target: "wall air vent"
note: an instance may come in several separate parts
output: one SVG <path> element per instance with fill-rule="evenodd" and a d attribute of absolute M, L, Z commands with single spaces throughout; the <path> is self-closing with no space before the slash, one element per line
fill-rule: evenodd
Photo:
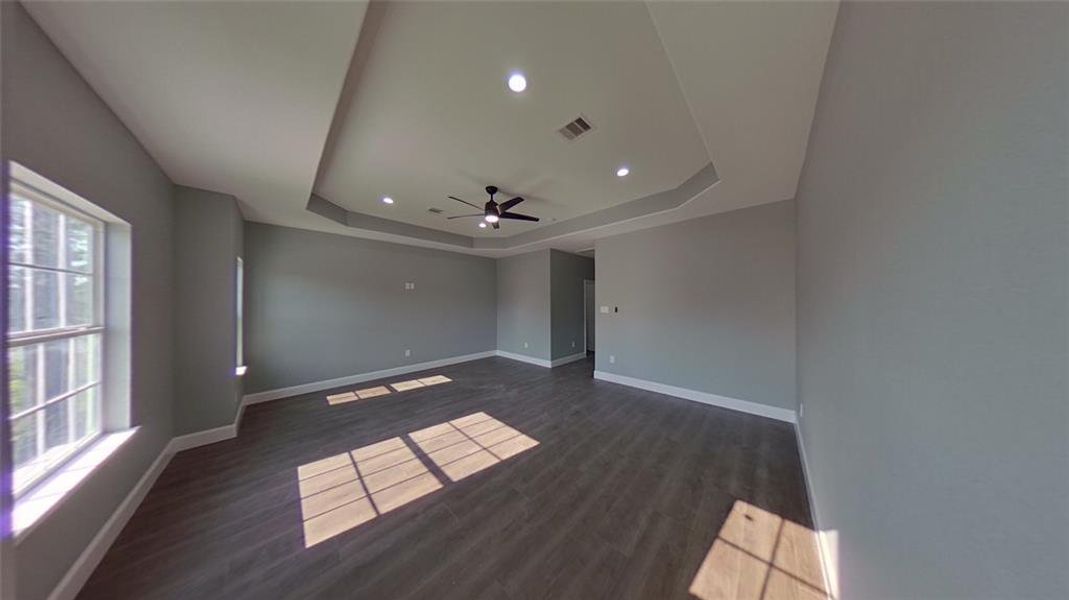
<path fill-rule="evenodd" d="M 558 133 L 568 141 L 573 141 L 592 130 L 593 128 L 588 119 L 581 115 L 558 130 Z"/>
<path fill-rule="evenodd" d="M 441 210 L 443 209 L 431 207 L 433 208 L 428 208 L 428 212 L 435 214 L 441 214 L 445 211 Z"/>

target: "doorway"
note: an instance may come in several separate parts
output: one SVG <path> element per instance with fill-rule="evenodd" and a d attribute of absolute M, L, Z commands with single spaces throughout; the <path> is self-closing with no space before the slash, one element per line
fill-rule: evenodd
<path fill-rule="evenodd" d="M 584 280 L 584 332 L 586 350 L 589 354 L 595 351 L 595 320 L 596 315 L 595 306 L 596 299 L 595 292 L 595 281 L 591 280 Z"/>

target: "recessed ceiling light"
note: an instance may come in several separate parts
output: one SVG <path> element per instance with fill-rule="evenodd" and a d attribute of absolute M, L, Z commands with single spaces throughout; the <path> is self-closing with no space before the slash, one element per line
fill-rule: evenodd
<path fill-rule="evenodd" d="M 623 177 L 627 176 L 630 172 L 629 168 L 625 166 L 621 166 L 621 167 L 617 169 L 616 173 L 617 177 Z"/>
<path fill-rule="evenodd" d="M 522 73 L 517 72 L 511 74 L 508 80 L 508 87 L 514 92 L 519 93 L 524 91 L 527 86 L 527 81 L 525 77 Z"/>
<path fill-rule="evenodd" d="M 386 204 L 392 204 L 395 202 L 394 201 L 391 197 L 385 196 L 382 198 L 382 202 Z"/>
<path fill-rule="evenodd" d="M 484 222 L 479 222 L 478 225 L 479 228 L 486 228 L 487 226 L 488 225 Z"/>

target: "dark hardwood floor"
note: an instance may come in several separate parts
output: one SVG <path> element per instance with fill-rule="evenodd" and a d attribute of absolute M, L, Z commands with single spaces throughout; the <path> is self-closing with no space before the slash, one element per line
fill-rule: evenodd
<path fill-rule="evenodd" d="M 763 553 L 723 532 L 735 506 L 756 507 L 739 518 L 761 524 L 763 511 L 807 528 L 812 524 L 792 425 L 591 379 L 592 359 L 549 370 L 496 357 L 352 387 L 249 406 L 238 438 L 176 454 L 82 591 L 79 598 L 259 598 L 712 598 L 716 592 L 690 593 L 700 569 L 707 584 L 741 590 L 748 584 L 709 570 L 713 542 L 751 562 Z M 313 493 L 344 495 L 344 489 L 378 489 L 372 478 L 385 475 L 387 450 L 406 458 L 408 483 L 384 482 L 381 491 L 361 500 L 339 497 L 324 508 L 301 504 Z M 452 382 L 330 406 L 326 395 L 439 374 Z M 468 445 L 473 437 L 490 449 L 483 462 L 449 463 L 428 438 L 440 430 L 416 433 L 438 425 Z M 480 433 L 491 419 L 528 437 L 505 452 Z M 312 534 L 315 543 L 307 547 L 305 518 L 332 507 L 343 517 Z M 756 596 L 773 597 L 769 574 L 783 569 L 763 567 Z M 463 436 L 443 423 L 482 414 L 456 423 Z M 346 454 L 386 440 L 381 448 Z M 477 421 L 482 429 L 465 429 L 463 424 Z M 343 531 L 347 519 L 360 524 Z"/>

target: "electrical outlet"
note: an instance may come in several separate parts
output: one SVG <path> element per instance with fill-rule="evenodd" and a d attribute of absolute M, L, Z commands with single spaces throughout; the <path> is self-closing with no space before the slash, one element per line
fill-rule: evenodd
<path fill-rule="evenodd" d="M 614 355 L 610 355 L 609 358 L 609 363 L 611 364 L 615 364 L 615 357 Z"/>
<path fill-rule="evenodd" d="M 410 349 L 406 349 L 404 352 L 405 357 L 410 357 L 411 355 L 411 351 Z"/>
<path fill-rule="evenodd" d="M 414 282 L 405 282 L 404 287 L 405 290 L 414 290 L 415 286 Z"/>
<path fill-rule="evenodd" d="M 528 342 L 524 342 L 523 345 L 523 346 L 525 349 L 529 348 L 529 346 Z"/>

